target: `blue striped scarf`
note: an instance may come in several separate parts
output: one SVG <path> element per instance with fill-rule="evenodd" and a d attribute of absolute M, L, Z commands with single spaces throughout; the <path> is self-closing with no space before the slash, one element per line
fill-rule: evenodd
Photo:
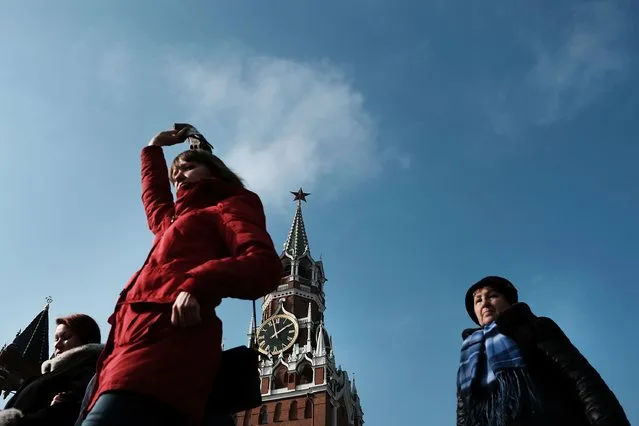
<path fill-rule="evenodd" d="M 535 405 L 535 393 L 525 368 L 525 364 L 519 349 L 514 341 L 508 337 L 500 333 L 494 322 L 468 336 L 462 344 L 460 364 L 457 380 L 458 391 L 465 401 L 469 416 L 473 424 L 491 426 L 503 426 L 514 420 L 518 419 L 522 411 L 523 406 L 528 403 Z"/>

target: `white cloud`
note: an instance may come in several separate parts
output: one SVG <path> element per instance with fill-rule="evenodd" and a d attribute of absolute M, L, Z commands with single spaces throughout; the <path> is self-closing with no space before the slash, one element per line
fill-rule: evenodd
<path fill-rule="evenodd" d="M 289 201 L 288 191 L 301 187 L 313 192 L 321 185 L 323 193 L 330 195 L 377 175 L 388 160 L 396 161 L 403 167 L 408 167 L 410 159 L 392 147 L 382 148 L 377 138 L 374 120 L 366 110 L 363 97 L 339 69 L 325 62 L 305 63 L 269 57 L 250 57 L 238 55 L 228 55 L 209 62 L 188 61 L 172 58 L 169 73 L 194 121 L 211 140 L 220 154 L 246 181 L 248 185 L 269 202 L 280 206 Z"/>
<path fill-rule="evenodd" d="M 628 51 L 625 45 L 627 29 L 624 14 L 613 1 L 596 1 L 577 4 L 571 14 L 572 20 L 563 25 L 564 32 L 560 35 L 544 33 L 540 28 L 527 38 L 536 62 L 528 73 L 518 80 L 504 82 L 487 100 L 487 110 L 495 131 L 499 133 L 507 133 L 527 125 L 545 126 L 570 118 L 594 101 L 627 69 Z"/>

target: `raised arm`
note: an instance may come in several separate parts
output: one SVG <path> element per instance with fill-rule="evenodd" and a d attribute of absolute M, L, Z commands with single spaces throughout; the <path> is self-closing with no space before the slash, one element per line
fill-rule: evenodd
<path fill-rule="evenodd" d="M 159 146 L 151 146 L 144 147 L 141 154 L 142 200 L 150 230 L 155 234 L 161 231 L 169 224 L 174 212 L 174 204 L 168 174 L 168 170 L 162 148 Z"/>
<path fill-rule="evenodd" d="M 174 205 L 166 162 L 163 152 L 162 147 L 174 145 L 184 141 L 188 127 L 180 131 L 170 130 L 161 132 L 154 136 L 146 147 L 142 150 L 141 159 L 142 189 L 142 199 L 150 229 L 155 235 L 169 225 L 174 212 Z"/>
<path fill-rule="evenodd" d="M 190 293 L 201 303 L 205 304 L 226 297 L 245 299 L 257 299 L 274 290 L 280 281 L 282 267 L 271 238 L 266 229 L 266 223 L 262 205 L 258 197 L 254 194 L 248 191 L 243 195 L 232 197 L 220 205 L 220 214 L 215 216 L 216 223 L 229 249 L 230 256 L 205 262 L 187 272 L 187 278 L 180 290 Z"/>

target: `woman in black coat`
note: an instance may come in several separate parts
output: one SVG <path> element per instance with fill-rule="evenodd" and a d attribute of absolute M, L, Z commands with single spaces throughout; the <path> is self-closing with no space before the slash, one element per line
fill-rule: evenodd
<path fill-rule="evenodd" d="M 457 382 L 457 426 L 526 426 L 530 425 L 551 426 L 557 425 L 584 426 L 630 426 L 629 422 L 618 400 L 598 373 L 572 344 L 557 324 L 548 318 L 535 316 L 526 304 L 518 302 L 517 290 L 507 279 L 493 276 L 482 279 L 468 290 L 465 301 L 468 314 L 481 327 L 465 330 L 462 335 L 464 340 Z"/>
<path fill-rule="evenodd" d="M 80 405 L 88 383 L 95 372 L 97 360 L 103 347 L 100 343 L 100 331 L 96 322 L 89 316 L 82 314 L 76 314 L 66 317 L 56 319 L 55 346 L 53 357 L 42 364 L 42 374 L 25 382 L 7 403 L 4 410 L 0 410 L 0 426 L 72 426 L 78 416 Z"/>

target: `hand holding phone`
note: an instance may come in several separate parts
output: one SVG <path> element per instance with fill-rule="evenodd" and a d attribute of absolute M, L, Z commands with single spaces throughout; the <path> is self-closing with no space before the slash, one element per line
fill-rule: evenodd
<path fill-rule="evenodd" d="M 151 146 L 170 146 L 178 144 L 184 142 L 188 137 L 189 128 L 185 127 L 180 130 L 169 130 L 161 132 L 154 136 L 151 140 L 148 145 Z"/>
<path fill-rule="evenodd" d="M 185 135 L 188 140 L 190 145 L 190 149 L 197 149 L 206 151 L 212 154 L 213 147 L 206 139 L 194 126 L 187 123 L 174 123 L 174 130 L 180 134 Z"/>

